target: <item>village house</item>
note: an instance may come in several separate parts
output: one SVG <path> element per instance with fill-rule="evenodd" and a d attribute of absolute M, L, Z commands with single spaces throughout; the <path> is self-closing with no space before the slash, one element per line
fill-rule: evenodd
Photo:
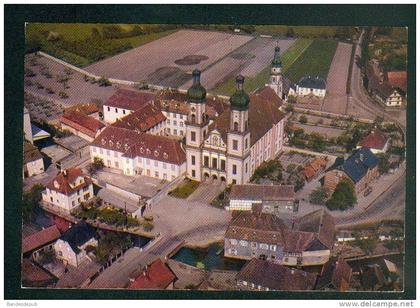
<path fill-rule="evenodd" d="M 374 154 L 386 153 L 390 146 L 391 140 L 390 138 L 389 138 L 378 129 L 374 129 L 374 130 L 361 140 L 357 146 L 357 149 L 365 147 L 365 148 L 369 148 L 372 152 Z"/>
<path fill-rule="evenodd" d="M 320 290 L 329 291 L 348 291 L 350 287 L 350 283 L 352 276 L 352 268 L 348 264 L 342 257 L 338 259 L 332 259 L 325 264 L 323 266 L 320 276 L 317 281 L 316 289 Z"/>
<path fill-rule="evenodd" d="M 106 167 L 122 170 L 125 175 L 144 175 L 165 180 L 172 180 L 184 174 L 186 170 L 186 164 L 185 153 L 179 141 L 170 138 L 159 136 L 119 127 L 109 126 L 90 144 L 90 156 L 93 163 L 95 157 L 102 159 Z"/>
<path fill-rule="evenodd" d="M 22 254 L 31 254 L 34 259 L 37 259 L 41 252 L 51 251 L 53 247 L 53 243 L 62 235 L 56 225 L 55 225 L 50 226 L 23 238 L 22 241 Z"/>
<path fill-rule="evenodd" d="M 322 157 L 317 157 L 309 162 L 304 168 L 302 172 L 305 178 L 308 182 L 310 181 L 321 174 L 325 169 L 328 163 L 328 158 L 329 157 L 326 156 Z"/>
<path fill-rule="evenodd" d="M 297 211 L 297 202 L 295 199 L 294 185 L 267 185 L 245 184 L 243 185 L 233 185 L 229 197 L 229 203 L 226 209 L 232 211 L 251 211 L 253 206 L 258 205 L 262 205 L 262 211 L 265 213 L 279 214 L 280 213 Z"/>
<path fill-rule="evenodd" d="M 316 77 L 306 76 L 301 78 L 294 88 L 292 86 L 289 91 L 289 95 L 297 96 L 302 97 L 310 95 L 321 98 L 324 98 L 326 94 L 326 84 L 325 80 L 317 76 Z"/>
<path fill-rule="evenodd" d="M 240 290 L 263 291 L 287 291 L 310 290 L 314 289 L 317 276 L 315 273 L 311 273 L 270 262 L 253 258 L 240 270 L 236 277 L 237 286 Z"/>
<path fill-rule="evenodd" d="M 98 120 L 85 114 L 81 112 L 76 110 L 72 110 L 65 113 L 61 116 L 59 120 L 61 125 L 61 128 L 69 131 L 75 135 L 80 137 L 88 141 L 88 142 L 92 142 L 100 133 L 106 126 Z"/>
<path fill-rule="evenodd" d="M 25 178 L 40 174 L 44 172 L 44 162 L 43 157 L 39 150 L 33 145 L 29 142 L 28 141 L 24 141 L 23 152 L 23 178 Z"/>
<path fill-rule="evenodd" d="M 83 174 L 82 170 L 77 168 L 72 168 L 61 171 L 50 183 L 47 184 L 46 189 L 42 194 L 42 200 L 49 205 L 55 207 L 59 210 L 69 213 L 78 207 L 81 203 L 89 200 L 94 196 L 93 187 L 93 183 L 91 179 Z"/>
<path fill-rule="evenodd" d="M 398 72 L 397 74 L 393 73 L 387 74 L 382 71 L 379 65 L 376 61 L 372 61 L 368 66 L 367 73 L 368 81 L 368 85 L 367 89 L 369 93 L 374 99 L 388 107 L 401 107 L 406 99 L 406 81 L 404 82 Z M 392 77 L 390 82 L 389 77 Z"/>
<path fill-rule="evenodd" d="M 373 180 L 379 177 L 378 164 L 379 160 L 372 152 L 369 148 L 364 147 L 357 150 L 347 159 L 341 158 L 337 158 L 335 162 L 325 173 L 323 186 L 333 191 L 334 191 L 339 182 L 344 180 L 348 180 L 354 185 L 356 193 L 358 193 L 368 188 Z"/>
<path fill-rule="evenodd" d="M 206 113 L 206 90 L 200 83 L 200 71 L 194 69 L 193 76 L 193 84 L 187 92 L 189 107 L 187 126 L 186 148 L 187 156 L 187 174 L 191 179 L 202 181 L 210 178 L 231 184 L 240 184 L 247 183 L 255 170 L 263 162 L 274 158 L 281 150 L 283 146 L 284 124 L 285 115 L 279 110 L 280 106 L 277 102 L 266 100 L 254 94 L 250 96 L 243 90 L 244 76 L 236 76 L 236 92 L 230 97 L 230 109 L 226 110 L 211 123 L 209 117 Z M 266 87 L 266 91 L 274 91 L 270 88 Z"/>
<path fill-rule="evenodd" d="M 96 238 L 96 233 L 94 229 L 84 221 L 82 221 L 75 225 L 63 234 L 54 244 L 54 249 L 56 258 L 62 261 L 66 264 L 76 267 L 84 261 L 87 256 L 86 248 L 89 246 L 97 246 L 98 242 Z"/>
<path fill-rule="evenodd" d="M 118 89 L 103 105 L 103 109 L 104 121 L 110 124 L 114 123 L 118 119 L 120 119 L 133 112 L 143 107 L 147 103 L 155 98 L 155 94 L 149 92 L 139 91 L 132 89 Z"/>
<path fill-rule="evenodd" d="M 21 271 L 22 287 L 30 287 L 34 288 L 47 287 L 53 287 L 57 281 L 57 278 L 41 267 L 36 264 L 28 258 L 23 258 L 22 262 Z"/>
<path fill-rule="evenodd" d="M 167 265 L 159 258 L 158 258 L 149 265 L 145 266 L 145 267 L 138 277 L 129 285 L 128 289 L 153 289 L 157 290 L 168 289 L 173 289 L 174 283 L 177 278 Z"/>
<path fill-rule="evenodd" d="M 251 212 L 243 211 L 233 217 L 225 234 L 224 247 L 224 251 L 225 257 L 249 260 L 253 258 L 257 258 L 284 265 L 293 266 L 320 265 L 326 263 L 329 259 L 334 241 L 335 226 L 334 219 L 325 210 L 319 210 L 304 216 L 296 220 L 289 229 L 282 220 L 275 215 L 261 212 L 261 206 L 255 206 Z"/>

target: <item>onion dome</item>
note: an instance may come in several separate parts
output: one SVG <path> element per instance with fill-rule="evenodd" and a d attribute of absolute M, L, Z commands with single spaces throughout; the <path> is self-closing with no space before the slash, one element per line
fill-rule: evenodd
<path fill-rule="evenodd" d="M 193 85 L 188 89 L 187 94 L 188 100 L 195 102 L 204 102 L 206 97 L 206 89 L 201 85 L 200 80 L 201 71 L 197 69 L 196 69 L 192 72 L 193 78 Z"/>
<path fill-rule="evenodd" d="M 232 95 L 230 99 L 231 109 L 240 110 L 247 110 L 249 105 L 250 99 L 247 93 L 244 91 L 243 86 L 244 82 L 244 78 L 241 74 L 236 77 L 236 92 Z"/>
<path fill-rule="evenodd" d="M 275 47 L 274 57 L 272 61 L 272 66 L 275 67 L 281 67 L 282 63 L 281 64 L 280 51 L 280 47 L 278 46 Z"/>

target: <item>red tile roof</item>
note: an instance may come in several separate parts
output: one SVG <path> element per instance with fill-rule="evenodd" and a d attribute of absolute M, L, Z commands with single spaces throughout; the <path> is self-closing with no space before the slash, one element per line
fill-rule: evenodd
<path fill-rule="evenodd" d="M 60 232 L 56 225 L 53 225 L 40 231 L 30 235 L 22 239 L 22 253 L 25 253 L 34 250 L 43 246 L 57 239 L 61 236 Z"/>
<path fill-rule="evenodd" d="M 134 130 L 142 132 L 145 132 L 162 122 L 166 120 L 166 118 L 162 112 L 159 106 L 153 102 L 149 102 L 144 106 L 136 111 L 122 118 L 117 120 L 112 126 Z"/>
<path fill-rule="evenodd" d="M 176 278 L 173 272 L 169 269 L 167 265 L 162 262 L 160 258 L 151 263 L 149 267 L 143 271 L 129 287 L 129 289 L 164 289 L 168 287 L 170 283 L 172 283 Z"/>
<path fill-rule="evenodd" d="M 388 82 L 391 86 L 395 88 L 399 88 L 406 92 L 407 88 L 407 72 L 405 71 L 391 71 L 387 73 Z"/>
<path fill-rule="evenodd" d="M 307 178 L 305 179 L 309 179 L 316 175 L 319 171 L 325 169 L 328 161 L 328 159 L 325 155 L 325 157 L 318 157 L 308 163 L 305 167 L 303 171 L 304 175 Z"/>
<path fill-rule="evenodd" d="M 124 89 L 120 89 L 110 97 L 103 105 L 107 106 L 126 109 L 135 111 L 142 107 L 148 102 L 154 99 L 156 95 L 152 93 L 148 92 L 142 92 L 134 90 Z"/>
<path fill-rule="evenodd" d="M 40 152 L 37 147 L 26 141 L 24 142 L 23 159 L 23 163 L 26 164 L 30 162 L 38 160 L 43 158 L 42 154 Z"/>
<path fill-rule="evenodd" d="M 86 114 L 84 115 L 89 115 L 98 112 L 98 106 L 94 103 L 87 103 L 83 104 L 76 104 L 65 109 L 65 113 L 72 111 L 76 111 Z"/>
<path fill-rule="evenodd" d="M 145 133 L 137 132 L 133 130 L 111 126 L 106 128 L 92 143 L 92 146 L 113 150 L 122 153 L 127 157 L 133 158 L 138 156 L 175 164 L 180 165 L 186 161 L 186 156 L 184 151 L 181 146 L 179 141 L 169 138 Z"/>
<path fill-rule="evenodd" d="M 294 200 L 295 194 L 293 185 L 264 185 L 246 184 L 244 185 L 233 185 L 229 196 L 230 199 L 263 200 L 267 201 L 288 200 Z"/>
<path fill-rule="evenodd" d="M 72 224 L 70 221 L 68 221 L 61 217 L 54 215 L 53 218 L 54 223 L 57 227 L 61 234 L 65 232 L 71 228 Z"/>
<path fill-rule="evenodd" d="M 98 131 L 104 127 L 105 125 L 99 121 L 81 112 L 77 111 L 71 111 L 66 113 L 60 117 L 60 122 L 93 138 L 95 138 Z"/>
<path fill-rule="evenodd" d="M 72 194 L 74 192 L 91 184 L 92 180 L 88 177 L 84 175 L 81 169 L 77 168 L 70 168 L 63 171 L 58 174 L 46 187 L 52 190 L 57 191 L 63 194 L 68 195 Z M 84 180 L 82 184 L 76 184 L 75 181 L 81 176 Z"/>
<path fill-rule="evenodd" d="M 283 100 L 277 95 L 273 89 L 267 86 L 266 86 L 262 88 L 261 88 L 256 91 L 254 95 L 257 97 L 261 98 L 261 99 L 270 101 L 274 103 L 280 107 L 283 105 Z"/>
<path fill-rule="evenodd" d="M 382 150 L 388 140 L 388 138 L 378 129 L 376 129 L 373 131 L 363 139 L 360 141 L 359 146 L 364 147 L 366 147 L 372 149 Z"/>
<path fill-rule="evenodd" d="M 352 275 L 352 268 L 348 264 L 343 258 L 337 259 L 332 259 L 327 262 L 323 267 L 317 284 L 317 289 L 329 288 L 331 286 L 340 291 L 344 291 L 348 290 Z"/>
<path fill-rule="evenodd" d="M 42 286 L 42 285 L 46 286 L 54 282 L 56 278 L 40 267 L 36 265 L 26 258 L 24 258 L 22 262 L 22 269 L 21 267 L 22 275 L 22 282 L 24 286 Z"/>

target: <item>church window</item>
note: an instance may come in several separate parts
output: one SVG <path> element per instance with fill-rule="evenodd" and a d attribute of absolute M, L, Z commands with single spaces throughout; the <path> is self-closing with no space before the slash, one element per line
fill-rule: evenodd
<path fill-rule="evenodd" d="M 234 122 L 234 131 L 238 131 L 239 128 L 237 127 L 239 126 L 238 122 Z"/>
<path fill-rule="evenodd" d="M 205 167 L 209 167 L 209 157 L 208 156 L 204 156 L 204 165 Z"/>
<path fill-rule="evenodd" d="M 217 169 L 217 158 L 212 158 L 212 168 Z"/>
<path fill-rule="evenodd" d="M 225 169 L 225 160 L 221 160 L 221 168 L 220 169 L 224 171 Z"/>
<path fill-rule="evenodd" d="M 196 175 L 195 170 L 192 170 L 192 177 L 195 177 Z"/>
<path fill-rule="evenodd" d="M 191 132 L 191 141 L 194 142 L 196 141 L 196 133 L 195 132 Z"/>
<path fill-rule="evenodd" d="M 233 146 L 232 144 L 233 147 L 233 150 L 238 150 L 238 141 L 236 140 L 231 141 L 233 142 Z"/>
<path fill-rule="evenodd" d="M 249 148 L 248 147 L 248 140 L 246 137 L 245 142 L 245 149 Z"/>
<path fill-rule="evenodd" d="M 192 165 L 195 165 L 195 157 L 193 154 L 191 157 L 191 161 Z"/>
<path fill-rule="evenodd" d="M 233 164 L 232 167 L 232 174 L 235 175 L 237 174 L 237 168 L 236 164 Z"/>

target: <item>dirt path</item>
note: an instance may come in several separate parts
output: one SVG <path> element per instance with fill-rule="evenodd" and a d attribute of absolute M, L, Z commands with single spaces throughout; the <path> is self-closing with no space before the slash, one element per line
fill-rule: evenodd
<path fill-rule="evenodd" d="M 340 113 L 346 113 L 347 100 L 346 89 L 348 73 L 351 58 L 352 46 L 351 44 L 343 43 L 340 42 L 337 47 L 327 78 L 327 95 L 325 99 L 323 104 L 322 109 L 329 112 Z"/>

